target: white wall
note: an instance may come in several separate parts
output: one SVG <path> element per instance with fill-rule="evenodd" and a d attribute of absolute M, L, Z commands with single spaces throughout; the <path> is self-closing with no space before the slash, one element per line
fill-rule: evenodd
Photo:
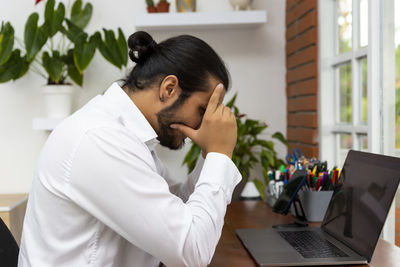
<path fill-rule="evenodd" d="M 285 0 L 255 0 L 253 4 L 254 9 L 266 9 L 268 14 L 268 21 L 265 25 L 255 29 L 219 30 L 184 32 L 150 32 L 157 42 L 169 37 L 184 33 L 194 35 L 208 42 L 226 62 L 232 77 L 232 88 L 225 98 L 230 99 L 234 92 L 238 92 L 237 106 L 251 118 L 264 120 L 269 126 L 268 133 L 279 131 L 286 134 L 285 61 L 285 27 Z M 36 160 L 47 137 L 47 133 L 32 130 L 32 118 L 44 116 L 40 89 L 46 80 L 30 72 L 18 81 L 0 85 L 0 193 L 29 192 Z M 113 1 L 91 1 L 94 6 L 94 14 L 87 30 L 91 33 L 104 27 L 111 29 L 122 28 L 127 37 L 135 31 L 133 20 L 134 16 L 145 11 L 145 0 L 115 0 Z M 96 95 L 103 92 L 114 81 L 124 76 L 127 70 L 121 71 L 107 63 L 98 52 L 85 74 L 83 88 L 76 88 L 74 111 Z M 41 14 L 46 0 L 34 7 L 34 0 L 22 0 L 18 1 L 0 1 L 0 20 L 10 20 L 16 31 L 16 35 L 22 38 L 25 21 L 31 12 L 36 11 Z M 176 153 L 160 147 L 159 156 L 178 179 L 183 179 L 187 170 L 180 166 L 187 147 Z M 198 0 L 198 11 L 232 10 L 228 0 Z M 285 152 L 284 146 L 278 145 L 279 156 L 283 157 Z M 171 1 L 172 12 L 176 1 Z"/>

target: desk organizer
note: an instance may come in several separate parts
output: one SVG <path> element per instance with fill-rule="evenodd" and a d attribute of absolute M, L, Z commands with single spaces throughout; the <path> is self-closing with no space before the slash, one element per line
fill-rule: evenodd
<path fill-rule="evenodd" d="M 306 217 L 309 222 L 322 222 L 324 218 L 325 214 L 333 193 L 333 191 L 299 191 L 298 195 L 303 207 L 304 211 Z"/>

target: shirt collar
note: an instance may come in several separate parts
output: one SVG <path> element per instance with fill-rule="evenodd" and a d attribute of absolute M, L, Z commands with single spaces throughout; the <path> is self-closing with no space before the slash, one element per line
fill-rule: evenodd
<path fill-rule="evenodd" d="M 156 138 L 157 138 L 157 134 L 152 127 L 143 114 L 135 104 L 125 92 L 118 84 L 119 83 L 114 82 L 108 89 L 104 94 L 104 96 L 111 100 L 121 112 L 120 115 L 123 120 L 123 124 L 130 130 L 135 133 L 141 141 L 145 143 L 152 151 L 159 142 Z"/>

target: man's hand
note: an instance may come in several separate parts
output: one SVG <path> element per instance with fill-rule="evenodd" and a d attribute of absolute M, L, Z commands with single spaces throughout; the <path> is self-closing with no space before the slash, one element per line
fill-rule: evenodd
<path fill-rule="evenodd" d="M 237 138 L 237 131 L 236 118 L 229 108 L 223 105 L 222 103 L 224 92 L 223 84 L 219 84 L 214 90 L 208 104 L 199 129 L 195 130 L 187 126 L 180 124 L 173 124 L 169 126 L 172 128 L 177 129 L 196 143 L 202 149 L 203 153 L 216 152 L 224 154 L 231 158 L 233 150 L 235 146 Z"/>

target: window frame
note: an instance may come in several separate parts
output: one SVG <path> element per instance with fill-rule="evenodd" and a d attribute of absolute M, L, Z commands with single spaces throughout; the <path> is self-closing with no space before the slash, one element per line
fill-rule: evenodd
<path fill-rule="evenodd" d="M 394 0 L 386 1 L 380 1 L 368 0 L 368 47 L 359 48 L 359 0 L 352 0 L 352 51 L 337 56 L 336 51 L 337 30 L 336 17 L 336 0 L 318 0 L 319 24 L 318 40 L 319 52 L 319 79 L 318 83 L 319 93 L 318 110 L 320 158 L 325 159 L 332 164 L 338 164 L 339 144 L 338 133 L 351 133 L 353 138 L 353 148 L 359 148 L 358 134 L 367 134 L 369 152 L 395 156 L 395 85 L 394 18 Z M 336 123 L 336 110 L 339 90 L 335 72 L 335 67 L 347 62 L 351 62 L 352 70 L 352 125 Z M 363 57 L 367 57 L 368 82 L 367 86 L 368 104 L 368 121 L 366 126 L 358 124 L 361 110 L 359 106 L 362 86 L 361 82 L 361 61 Z M 383 230 L 383 238 L 394 244 L 395 228 L 394 205 L 393 204 Z M 336 100 L 332 106 L 332 99 Z"/>

